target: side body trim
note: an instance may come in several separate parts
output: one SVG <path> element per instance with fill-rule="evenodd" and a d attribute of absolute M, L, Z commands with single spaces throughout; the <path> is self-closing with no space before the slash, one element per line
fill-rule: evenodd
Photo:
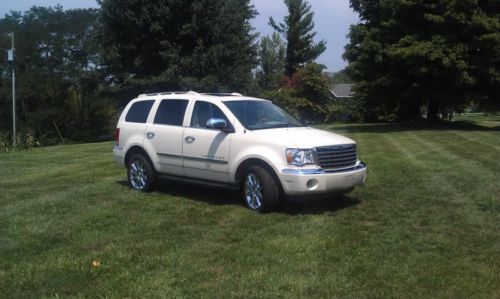
<path fill-rule="evenodd" d="M 203 158 L 192 157 L 176 155 L 167 154 L 161 153 L 156 154 L 159 156 L 173 158 L 183 159 L 187 160 L 200 161 L 209 163 L 222 164 L 228 164 L 228 161 L 211 159 Z"/>

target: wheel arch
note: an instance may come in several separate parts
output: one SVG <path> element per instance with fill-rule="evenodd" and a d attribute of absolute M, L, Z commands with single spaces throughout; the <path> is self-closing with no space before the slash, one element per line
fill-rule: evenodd
<path fill-rule="evenodd" d="M 281 193 L 284 194 L 284 190 L 280 179 L 274 168 L 267 162 L 262 159 L 257 158 L 253 157 L 254 158 L 249 158 L 240 163 L 235 173 L 234 181 L 237 186 L 240 186 L 241 183 L 244 178 L 245 170 L 249 167 L 255 165 L 261 166 L 262 167 L 268 171 L 273 177 L 278 184 L 278 188 Z"/>
<path fill-rule="evenodd" d="M 128 167 L 128 164 L 132 156 L 136 154 L 142 154 L 146 158 L 153 168 L 154 170 L 154 165 L 149 155 L 141 146 L 135 145 L 134 145 L 127 150 L 124 160 L 125 167 Z"/>

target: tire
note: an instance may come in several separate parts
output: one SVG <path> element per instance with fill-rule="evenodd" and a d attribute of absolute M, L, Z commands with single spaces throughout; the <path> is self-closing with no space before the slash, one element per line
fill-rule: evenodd
<path fill-rule="evenodd" d="M 246 171 L 242 181 L 242 186 L 241 190 L 243 199 L 247 207 L 253 211 L 262 212 L 266 212 L 272 210 L 279 202 L 280 196 L 278 184 L 279 183 L 268 170 L 258 165 L 254 165 L 249 167 Z"/>
<path fill-rule="evenodd" d="M 146 192 L 152 190 L 156 179 L 155 171 L 150 161 L 142 154 L 136 154 L 131 157 L 127 166 L 127 172 L 128 182 L 130 187 L 135 190 Z"/>

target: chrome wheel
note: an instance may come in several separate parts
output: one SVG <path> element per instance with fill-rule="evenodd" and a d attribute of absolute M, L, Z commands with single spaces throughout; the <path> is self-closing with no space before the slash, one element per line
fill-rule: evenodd
<path fill-rule="evenodd" d="M 145 165 L 139 160 L 136 160 L 132 161 L 129 167 L 129 180 L 133 188 L 138 190 L 142 190 L 146 187 L 148 179 L 148 176 Z"/>
<path fill-rule="evenodd" d="M 263 201 L 263 197 L 261 184 L 259 179 L 257 175 L 253 173 L 249 173 L 246 178 L 245 183 L 245 197 L 248 205 L 251 209 L 256 210 L 261 208 Z"/>

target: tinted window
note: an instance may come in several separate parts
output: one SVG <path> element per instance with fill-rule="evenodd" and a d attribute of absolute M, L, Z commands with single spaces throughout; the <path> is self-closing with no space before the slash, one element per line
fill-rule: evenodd
<path fill-rule="evenodd" d="M 155 124 L 160 124 L 178 126 L 182 126 L 185 113 L 188 102 L 187 100 L 162 100 L 158 108 L 154 121 Z"/>
<path fill-rule="evenodd" d="M 148 100 L 146 101 L 140 101 L 133 104 L 130 108 L 126 116 L 125 121 L 130 122 L 141 123 L 145 123 L 147 120 L 149 113 L 154 102 L 153 100 Z"/>
<path fill-rule="evenodd" d="M 207 121 L 211 118 L 217 118 L 224 119 L 229 127 L 229 121 L 220 109 L 216 105 L 206 102 L 201 101 L 197 101 L 194 108 L 193 113 L 191 120 L 191 127 L 200 128 L 206 128 Z"/>

